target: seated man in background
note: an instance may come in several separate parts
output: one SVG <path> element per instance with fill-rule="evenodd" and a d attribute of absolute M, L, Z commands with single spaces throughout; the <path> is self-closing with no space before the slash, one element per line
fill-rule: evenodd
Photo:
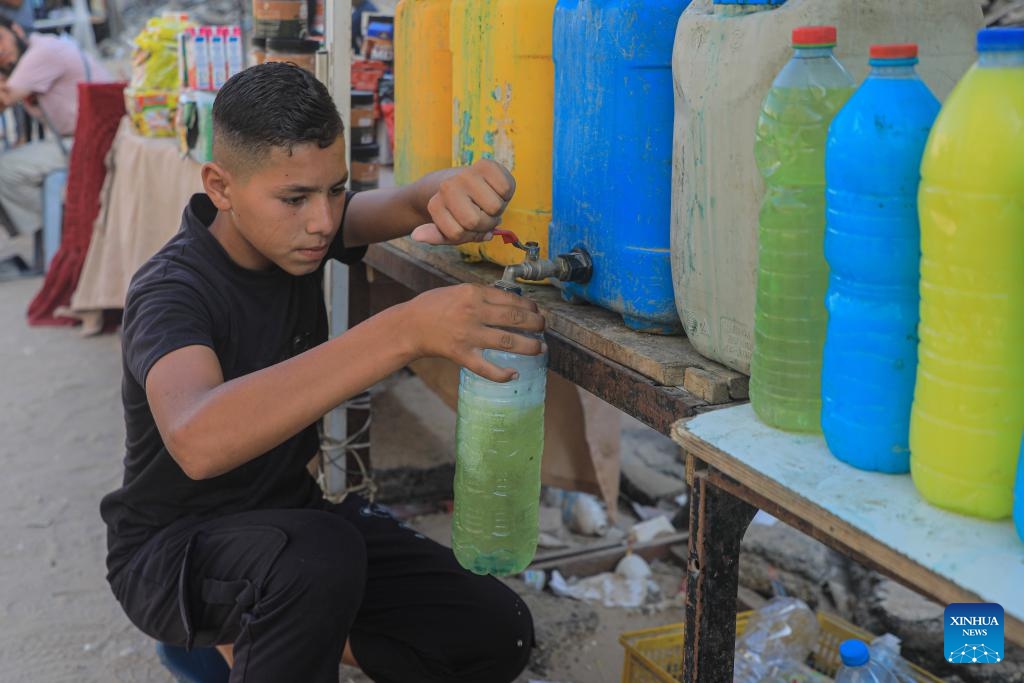
<path fill-rule="evenodd" d="M 67 165 L 67 155 L 76 123 L 78 104 L 78 84 L 84 82 L 108 82 L 112 80 L 107 70 L 70 40 L 36 33 L 26 34 L 22 26 L 5 16 L 0 15 L 0 114 L 16 103 L 23 103 L 27 112 L 46 126 L 46 138 L 0 152 L 0 215 L 6 224 L 0 232 L 0 240 L 5 240 L 4 234 L 32 234 L 42 226 L 42 203 L 41 188 L 46 175 Z"/>

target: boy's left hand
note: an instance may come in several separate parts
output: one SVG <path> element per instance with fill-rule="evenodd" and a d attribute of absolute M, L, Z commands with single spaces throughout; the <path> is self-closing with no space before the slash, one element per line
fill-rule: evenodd
<path fill-rule="evenodd" d="M 515 191 L 515 179 L 501 164 L 489 159 L 481 159 L 469 167 L 459 169 L 439 184 L 439 189 L 429 200 L 427 208 L 433 222 L 421 225 L 410 234 L 414 240 L 432 245 L 455 245 L 471 242 L 486 241 L 492 237 L 492 231 L 500 224 L 502 215 Z"/>

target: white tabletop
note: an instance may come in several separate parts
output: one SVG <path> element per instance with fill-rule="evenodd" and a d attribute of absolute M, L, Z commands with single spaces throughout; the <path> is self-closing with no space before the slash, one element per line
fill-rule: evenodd
<path fill-rule="evenodd" d="M 1024 546 L 1009 520 L 994 522 L 962 516 L 931 506 L 918 495 L 909 475 L 890 475 L 857 470 L 832 456 L 821 436 L 789 434 L 766 426 L 755 415 L 749 404 L 702 414 L 677 426 L 676 439 L 705 461 L 786 509 L 857 549 L 932 595 L 956 596 L 958 591 L 976 595 L 978 600 L 1002 604 L 1007 618 L 1006 637 L 1019 643 L 1024 635 Z"/>

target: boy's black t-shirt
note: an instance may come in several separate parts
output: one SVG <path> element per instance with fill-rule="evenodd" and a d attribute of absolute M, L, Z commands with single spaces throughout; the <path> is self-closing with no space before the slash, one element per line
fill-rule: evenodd
<path fill-rule="evenodd" d="M 322 287 L 323 264 L 312 274 L 296 277 L 274 266 L 270 271 L 251 271 L 235 263 L 208 229 L 218 212 L 206 194 L 194 195 L 185 211 L 180 231 L 135 273 L 127 295 L 122 330 L 123 368 L 122 394 L 126 426 L 126 450 L 123 486 L 103 498 L 99 511 L 108 527 L 108 572 L 112 578 L 130 558 L 134 550 L 162 528 L 182 519 L 205 518 L 256 509 L 305 507 L 320 499 L 321 492 L 306 466 L 318 449 L 317 428 L 312 424 L 277 447 L 224 475 L 200 481 L 190 479 L 171 457 L 160 436 L 145 394 L 145 379 L 155 363 L 170 352 L 193 344 L 211 347 L 219 359 L 225 382 L 273 365 L 326 341 L 328 330 Z M 366 248 L 344 249 L 341 229 L 325 257 L 353 264 L 362 258 Z"/>

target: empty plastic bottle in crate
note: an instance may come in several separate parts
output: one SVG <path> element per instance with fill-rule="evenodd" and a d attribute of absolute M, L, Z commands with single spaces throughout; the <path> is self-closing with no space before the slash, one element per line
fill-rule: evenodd
<path fill-rule="evenodd" d="M 544 438 L 544 408 L 547 354 L 530 356 L 489 349 L 484 351 L 484 358 L 498 366 L 517 370 L 518 377 L 506 383 L 492 382 L 465 369 L 461 370 L 457 419 L 452 546 L 456 558 L 463 567 L 477 574 L 509 575 L 520 572 L 528 566 L 536 551 L 539 529 L 540 469 Z M 520 291 L 514 284 L 501 281 L 495 285 L 509 291 Z"/>
<path fill-rule="evenodd" d="M 742 635 L 737 638 L 734 662 L 734 681 L 738 683 L 759 683 L 769 679 L 771 668 L 786 662 L 804 663 L 817 643 L 821 628 L 814 613 L 803 601 L 790 597 L 777 597 L 752 614 Z"/>
<path fill-rule="evenodd" d="M 843 642 L 840 647 L 840 655 L 843 663 L 836 675 L 836 683 L 897 683 L 897 679 L 884 665 L 871 659 L 870 651 L 867 644 L 859 640 L 852 639 Z"/>
<path fill-rule="evenodd" d="M 870 657 L 873 662 L 877 662 L 889 670 L 893 675 L 897 683 L 913 683 L 917 681 L 907 661 L 900 656 L 901 642 L 895 635 L 887 633 L 874 639 L 869 646 Z"/>
<path fill-rule="evenodd" d="M 766 677 L 760 680 L 760 683 L 833 683 L 831 678 L 813 669 L 804 663 L 790 660 L 786 660 L 772 664 L 769 668 Z"/>

